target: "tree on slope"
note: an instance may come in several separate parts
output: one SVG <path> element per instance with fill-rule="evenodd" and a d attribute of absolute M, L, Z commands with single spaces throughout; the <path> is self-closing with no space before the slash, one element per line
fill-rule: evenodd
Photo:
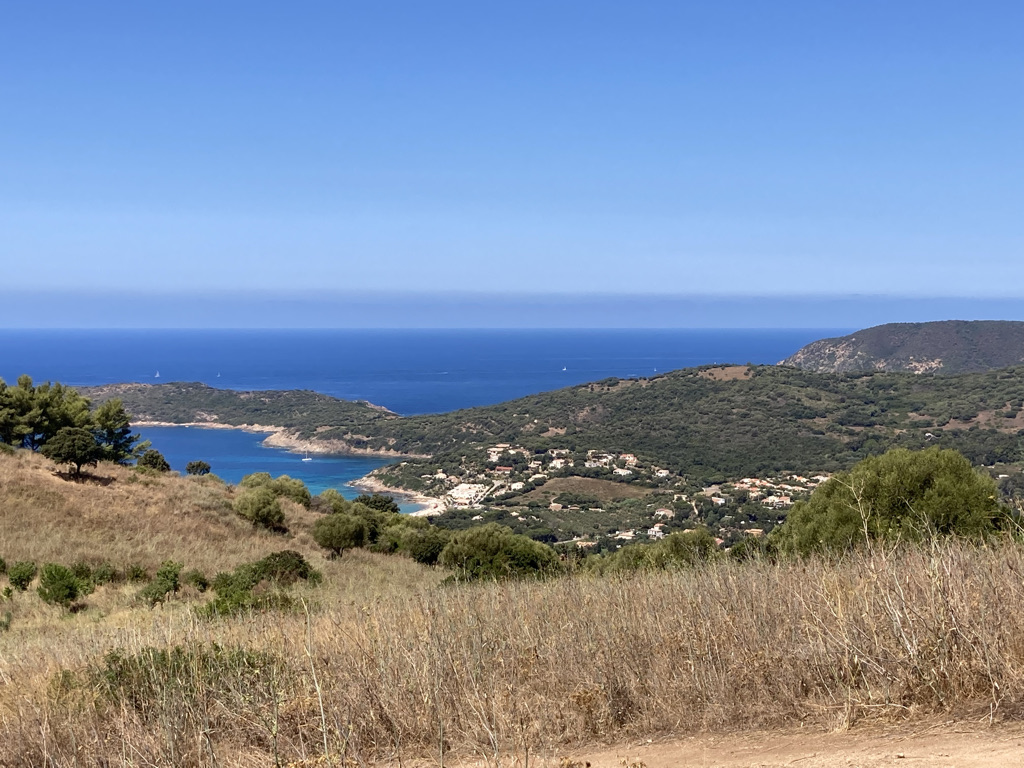
<path fill-rule="evenodd" d="M 773 535 L 773 541 L 782 551 L 803 554 L 819 551 L 850 549 L 871 540 L 918 541 L 931 536 L 961 536 L 979 539 L 997 530 L 1005 513 L 999 502 L 998 489 L 991 477 L 974 469 L 966 458 L 957 452 L 936 447 L 921 451 L 898 449 L 860 461 L 851 471 L 838 474 L 817 488 L 808 501 L 795 504 L 784 523 Z"/>
<path fill-rule="evenodd" d="M 120 399 L 112 399 L 101 404 L 93 414 L 96 439 L 101 444 L 104 460 L 126 465 L 131 459 L 140 456 L 149 446 L 148 442 L 136 446 L 140 438 L 140 434 L 132 434 L 129 417 Z"/>
<path fill-rule="evenodd" d="M 73 476 L 79 477 L 83 466 L 96 466 L 102 452 L 93 435 L 89 430 L 78 427 L 64 427 L 41 447 L 41 453 L 48 458 L 58 464 L 69 464 L 73 466 Z"/>

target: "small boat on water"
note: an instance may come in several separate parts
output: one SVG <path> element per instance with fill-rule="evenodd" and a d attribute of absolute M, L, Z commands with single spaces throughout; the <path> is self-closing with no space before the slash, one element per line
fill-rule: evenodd
<path fill-rule="evenodd" d="M 308 455 L 308 451 L 306 451 L 306 452 L 303 459 L 301 460 L 304 462 L 308 462 L 314 460 Z"/>
<path fill-rule="evenodd" d="M 157 370 L 155 374 L 154 378 L 160 378 L 160 374 L 158 370 Z"/>

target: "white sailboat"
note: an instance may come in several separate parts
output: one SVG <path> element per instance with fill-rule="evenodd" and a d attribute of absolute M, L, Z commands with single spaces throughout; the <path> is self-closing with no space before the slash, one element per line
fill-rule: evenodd
<path fill-rule="evenodd" d="M 312 461 L 312 457 L 310 457 L 307 450 L 305 453 L 304 457 L 301 461 L 306 462 Z"/>

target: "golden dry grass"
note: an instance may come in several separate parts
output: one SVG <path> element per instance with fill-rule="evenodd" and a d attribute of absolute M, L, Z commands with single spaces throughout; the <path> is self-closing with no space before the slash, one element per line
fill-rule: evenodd
<path fill-rule="evenodd" d="M 0 764 L 7 766 L 65 765 L 298 766 L 474 759 L 493 764 L 523 765 L 526 757 L 599 742 L 691 732 L 802 723 L 840 730 L 863 718 L 900 719 L 934 715 L 1013 718 L 1024 712 L 1024 549 L 1009 542 L 986 548 L 950 543 L 926 549 L 869 552 L 838 562 L 718 562 L 704 569 L 612 579 L 571 577 L 545 582 L 440 586 L 441 574 L 400 558 L 355 552 L 336 562 L 324 562 L 325 585 L 296 592 L 313 605 L 307 613 L 271 613 L 210 621 L 197 619 L 186 596 L 154 611 L 132 606 L 128 587 L 103 587 L 90 599 L 91 609 L 71 617 L 28 593 L 15 595 L 11 631 L 0 633 Z M 96 677 L 111 649 L 142 660 L 134 677 L 122 670 L 106 678 Z M 185 648 L 177 667 L 149 659 L 143 649 Z M 259 659 L 216 655 L 213 644 L 267 654 Z M 238 543 L 224 557 L 241 557 L 254 544 Z"/>

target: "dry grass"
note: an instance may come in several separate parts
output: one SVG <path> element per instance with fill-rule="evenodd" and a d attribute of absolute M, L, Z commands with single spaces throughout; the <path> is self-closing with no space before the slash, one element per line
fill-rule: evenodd
<path fill-rule="evenodd" d="M 549 501 L 559 494 L 565 492 L 575 493 L 595 498 L 602 502 L 608 502 L 631 498 L 640 498 L 651 493 L 649 489 L 602 479 L 572 476 L 552 478 L 539 487 L 525 494 L 520 498 L 524 502 L 535 500 Z"/>
<path fill-rule="evenodd" d="M 520 766 L 526 757 L 595 742 L 677 733 L 805 723 L 841 730 L 861 718 L 903 719 L 929 715 L 1018 717 L 1024 700 L 1024 549 L 1012 543 L 986 548 L 950 543 L 924 549 L 868 553 L 836 563 L 717 563 L 705 569 L 621 579 L 563 578 L 552 582 L 440 586 L 441 575 L 401 558 L 352 552 L 339 562 L 324 562 L 325 585 L 297 593 L 314 603 L 309 613 L 271 613 L 210 622 L 198 620 L 185 599 L 152 611 L 132 606 L 126 587 L 105 587 L 89 600 L 104 606 L 69 617 L 29 593 L 15 595 L 13 628 L 0 634 L 0 765 L 176 766 L 350 765 L 378 761 L 451 763 L 457 758 Z M 147 654 L 146 648 L 184 648 L 174 665 Z M 104 678 L 105 653 L 122 648 L 120 665 Z M 244 541 L 224 557 L 243 556 Z"/>
<path fill-rule="evenodd" d="M 32 452 L 20 451 L 13 456 L 0 455 L 0 555 L 8 561 L 25 560 L 63 562 L 108 560 L 119 567 L 136 562 L 153 569 L 167 558 L 185 562 L 188 567 L 213 572 L 256 559 L 287 546 L 308 555 L 320 553 L 306 531 L 313 514 L 296 504 L 287 504 L 286 515 L 295 535 L 290 538 L 255 530 L 231 511 L 232 490 L 212 477 L 179 477 L 175 475 L 143 475 L 118 465 L 102 464 L 81 482 L 72 482 L 58 475 L 52 463 Z"/>

